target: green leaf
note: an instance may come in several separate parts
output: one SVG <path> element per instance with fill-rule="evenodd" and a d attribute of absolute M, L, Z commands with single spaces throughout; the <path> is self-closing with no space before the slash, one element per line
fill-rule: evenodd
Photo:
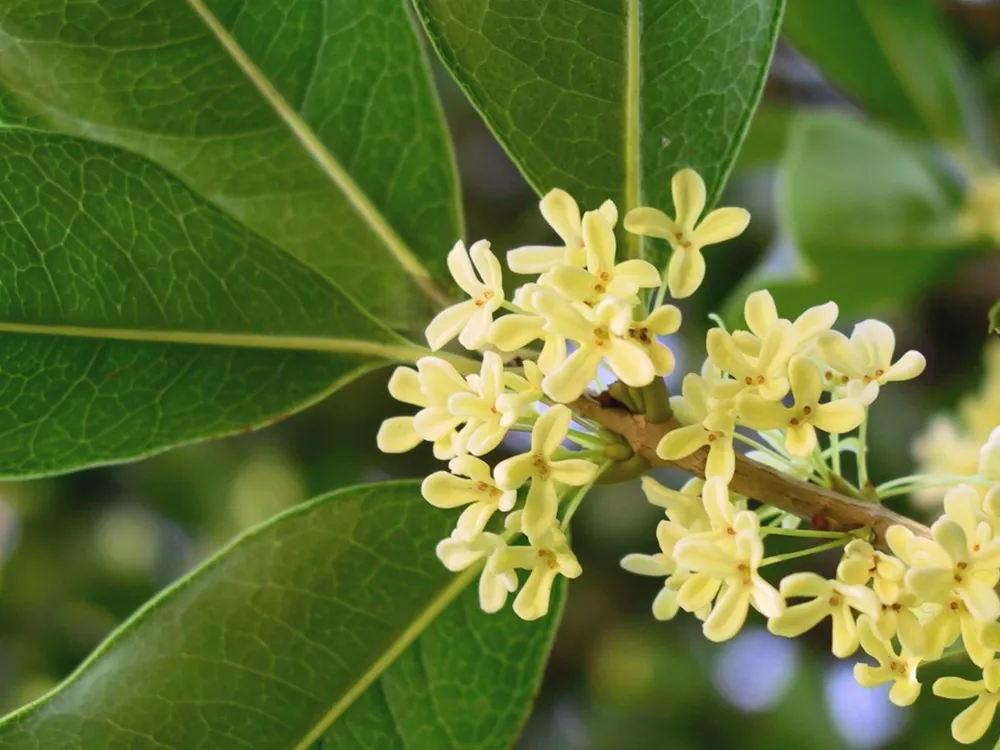
<path fill-rule="evenodd" d="M 794 44 L 819 67 L 826 77 L 873 114 L 902 129 L 933 136 L 956 145 L 965 142 L 986 153 L 993 151 L 983 101 L 975 79 L 944 24 L 938 4 L 932 0 L 908 0 L 901 2 L 878 0 L 838 0 L 834 2 L 815 2 L 811 0 L 789 0 L 783 29 Z"/>
<path fill-rule="evenodd" d="M 265 237 L 346 286 L 363 306 L 391 324 L 410 327 L 429 307 L 426 293 L 439 298 L 432 280 L 446 277 L 445 252 L 462 233 L 454 159 L 420 45 L 403 0 L 123 0 L 111 4 L 79 0 L 34 0 L 6 4 L 0 11 L 0 112 L 10 122 L 54 129 L 126 147 L 153 159 Z"/>
<path fill-rule="evenodd" d="M 454 577 L 434 556 L 434 544 L 449 533 L 456 515 L 434 509 L 421 499 L 416 481 L 354 487 L 326 495 L 275 518 L 252 531 L 148 604 L 104 643 L 61 687 L 0 723 L 0 744 L 4 749 L 117 750 L 188 748 L 279 750 L 318 748 L 497 748 L 510 748 L 533 697 L 558 619 L 557 614 L 535 623 L 520 622 L 511 612 L 485 616 L 475 605 L 474 569 Z"/>
<path fill-rule="evenodd" d="M 747 280 L 727 306 L 727 319 L 739 315 L 746 292 L 764 286 L 771 290 L 786 316 L 833 298 L 848 315 L 906 299 L 937 282 L 963 259 L 963 242 L 956 223 L 960 197 L 948 175 L 915 146 L 905 143 L 886 131 L 837 113 L 814 113 L 801 116 L 791 127 L 788 149 L 779 174 L 779 218 L 791 247 L 781 243 Z"/>
<path fill-rule="evenodd" d="M 373 320 L 337 286 L 204 201 L 172 177 L 141 157 L 93 142 L 18 128 L 0 128 L 0 288 L 0 476 L 24 477 L 70 470 L 97 463 L 130 459 L 185 442 L 258 426 L 315 401 L 351 378 L 387 360 L 412 359 L 419 351 Z"/>
<path fill-rule="evenodd" d="M 612 197 L 623 211 L 641 204 L 670 209 L 670 176 L 681 167 L 696 168 L 706 180 L 710 205 L 717 199 L 735 159 L 766 78 L 784 0 L 594 0 L 575 2 L 550 0 L 415 0 L 414 4 L 440 56 L 534 188 L 541 193 L 558 186 L 570 192 L 589 209 Z M 639 255 L 638 238 L 630 234 L 624 254 Z"/>
<path fill-rule="evenodd" d="M 1000 333 L 1000 300 L 998 300 L 991 308 L 988 314 L 989 328 L 988 332 L 993 333 L 993 332 Z"/>

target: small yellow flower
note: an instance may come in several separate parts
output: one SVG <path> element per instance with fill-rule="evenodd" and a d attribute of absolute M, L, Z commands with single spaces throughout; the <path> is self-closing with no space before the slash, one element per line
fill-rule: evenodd
<path fill-rule="evenodd" d="M 504 303 L 504 295 L 501 266 L 491 251 L 489 242 L 480 239 L 467 252 L 463 242 L 457 242 L 447 257 L 448 267 L 457 284 L 471 299 L 453 305 L 439 312 L 427 327 L 425 334 L 430 348 L 436 351 L 458 336 L 460 344 L 467 349 L 474 350 L 484 345 L 494 312 Z"/>
<path fill-rule="evenodd" d="M 641 288 L 654 288 L 660 285 L 659 271 L 646 260 L 634 259 L 615 264 L 616 242 L 612 226 L 600 211 L 590 211 L 584 215 L 582 224 L 584 241 L 586 246 L 586 269 L 573 265 L 560 265 L 547 272 L 539 279 L 539 283 L 550 286 L 570 301 L 594 304 L 607 297 L 632 302 Z"/>
<path fill-rule="evenodd" d="M 736 406 L 740 419 L 748 426 L 758 430 L 783 429 L 785 434 L 785 447 L 791 456 L 804 457 L 812 453 L 817 445 L 816 429 L 834 433 L 845 433 L 859 426 L 865 417 L 863 406 L 852 399 L 842 399 L 825 403 L 819 403 L 822 392 L 822 380 L 818 368 L 807 358 L 797 357 L 791 360 L 788 370 L 794 402 L 792 406 L 786 408 L 781 402 L 769 400 L 752 393 L 743 393 L 737 398 Z"/>
<path fill-rule="evenodd" d="M 526 482 L 532 482 L 526 497 L 521 521 L 523 532 L 533 541 L 539 539 L 555 524 L 559 500 L 557 489 L 557 483 L 573 486 L 581 486 L 593 481 L 597 473 L 597 466 L 590 461 L 572 458 L 560 460 L 553 459 L 554 454 L 566 438 L 573 413 L 563 405 L 556 405 L 547 410 L 536 422 L 531 433 L 531 446 L 529 452 L 511 457 L 499 463 L 494 470 L 497 485 L 504 490 L 516 490 Z"/>
<path fill-rule="evenodd" d="M 719 328 L 709 329 L 705 343 L 708 355 L 712 362 L 723 371 L 729 373 L 742 387 L 753 390 L 763 398 L 774 401 L 780 400 L 788 392 L 789 384 L 786 374 L 788 362 L 795 350 L 796 336 L 793 324 L 786 319 L 778 319 L 765 333 L 755 354 L 748 354 L 741 349 L 733 335 Z"/>
<path fill-rule="evenodd" d="M 552 526 L 531 546 L 509 546 L 497 555 L 486 567 L 493 566 L 498 572 L 516 568 L 530 570 L 529 576 L 514 601 L 513 610 L 522 620 L 534 620 L 546 615 L 549 609 L 552 588 L 558 574 L 571 579 L 580 576 L 582 568 L 569 546 L 565 535 L 558 527 Z"/>
<path fill-rule="evenodd" d="M 980 537 L 969 538 L 960 524 L 947 518 L 940 518 L 931 527 L 933 541 L 917 537 L 902 526 L 891 526 L 887 533 L 886 540 L 892 552 L 910 566 L 905 577 L 906 587 L 924 601 L 942 603 L 954 596 L 961 600 L 975 619 L 984 622 L 996 620 L 1000 615 L 1000 600 L 994 588 L 1000 578 L 1000 539 L 992 539 L 984 544 Z"/>
<path fill-rule="evenodd" d="M 799 572 L 785 577 L 780 584 L 781 595 L 786 598 L 797 597 L 809 597 L 809 601 L 787 607 L 784 612 L 769 620 L 767 629 L 774 634 L 785 637 L 795 637 L 813 628 L 826 617 L 830 617 L 832 622 L 832 653 L 841 659 L 855 652 L 859 644 L 856 624 L 851 609 L 878 619 L 881 609 L 877 596 L 871 589 L 824 578 L 812 572 Z"/>
<path fill-rule="evenodd" d="M 750 356 L 759 356 L 762 341 L 780 320 L 773 297 L 767 290 L 760 290 L 747 296 L 744 307 L 744 317 L 750 331 L 734 331 L 733 337 L 739 349 Z M 792 324 L 795 337 L 794 353 L 807 354 L 812 350 L 819 335 L 831 329 L 839 313 L 839 309 L 835 302 L 831 301 L 821 305 L 812 307 L 803 312 Z"/>
<path fill-rule="evenodd" d="M 484 612 L 493 613 L 499 611 L 505 604 L 508 594 L 517 590 L 518 580 L 515 572 L 509 569 L 498 569 L 494 562 L 508 547 L 502 536 L 491 533 L 483 533 L 470 539 L 463 538 L 456 529 L 449 538 L 443 540 L 437 545 L 436 554 L 448 570 L 455 572 L 463 570 L 485 558 L 486 562 L 480 575 L 479 586 L 480 607 Z"/>
<path fill-rule="evenodd" d="M 994 661 L 984 667 L 982 680 L 972 681 L 956 677 L 941 677 L 933 684 L 933 692 L 936 696 L 948 699 L 964 700 L 975 698 L 973 703 L 956 716 L 951 725 L 952 734 L 955 740 L 963 744 L 971 744 L 983 737 L 993 720 L 1000 697 L 1000 662 Z"/>
<path fill-rule="evenodd" d="M 447 362 L 435 357 L 424 357 L 417 361 L 417 371 L 407 367 L 397 367 L 390 379 L 388 388 L 391 395 L 401 402 L 422 407 L 416 415 L 392 417 L 382 423 L 377 436 L 377 443 L 380 450 L 387 453 L 401 453 L 412 449 L 423 440 L 434 442 L 434 456 L 441 460 L 450 459 L 459 453 L 460 443 L 456 429 L 467 420 L 450 412 L 447 401 L 455 394 L 473 392 L 467 381 Z"/>
<path fill-rule="evenodd" d="M 672 219 L 659 210 L 643 207 L 633 209 L 625 216 L 624 225 L 626 230 L 635 234 L 666 239 L 672 248 L 667 275 L 668 285 L 671 295 L 677 299 L 687 297 L 694 293 L 702 283 L 705 273 L 705 262 L 701 252 L 702 248 L 740 236 L 749 223 L 750 213 L 741 208 L 722 208 L 712 211 L 699 221 L 706 205 L 706 192 L 704 182 L 698 173 L 690 169 L 682 169 L 674 175 L 671 185 L 676 217 Z"/>
<path fill-rule="evenodd" d="M 488 342 L 502 352 L 514 352 L 537 340 L 543 340 L 543 347 L 537 358 L 537 364 L 542 374 L 547 374 L 555 369 L 566 359 L 567 349 L 565 337 L 545 331 L 546 321 L 532 302 L 540 287 L 536 284 L 526 284 L 517 290 L 514 301 L 516 305 L 527 312 L 504 315 L 492 323 L 487 335 Z"/>
<path fill-rule="evenodd" d="M 873 580 L 873 588 L 880 601 L 885 604 L 890 604 L 898 599 L 903 589 L 903 581 L 906 569 L 902 561 L 892 556 L 877 550 L 868 542 L 859 539 L 851 542 L 845 547 L 842 559 L 837 568 L 837 578 L 848 584 L 864 586 Z"/>
<path fill-rule="evenodd" d="M 541 274 L 561 265 L 584 267 L 587 258 L 586 245 L 579 206 L 569 194 L 559 189 L 553 189 L 540 200 L 541 213 L 547 222 L 563 241 L 563 246 L 526 246 L 509 251 L 507 255 L 508 266 L 513 273 L 530 275 Z M 608 199 L 600 208 L 600 214 L 613 229 L 617 221 L 617 210 L 613 202 Z"/>
<path fill-rule="evenodd" d="M 862 663 L 854 664 L 854 675 L 857 682 L 862 686 L 871 688 L 888 682 L 892 683 L 889 694 L 890 701 L 898 706 L 904 707 L 913 704 L 920 694 L 921 686 L 917 679 L 917 670 L 920 660 L 905 653 L 897 654 L 890 641 L 881 637 L 876 630 L 872 621 L 867 615 L 860 615 L 857 624 L 858 635 L 862 649 L 877 661 L 877 666 Z"/>
<path fill-rule="evenodd" d="M 458 437 L 458 449 L 460 453 L 470 452 L 474 455 L 484 455 L 497 447 L 517 417 L 504 412 L 499 408 L 499 400 L 505 392 L 505 377 L 503 361 L 495 352 L 486 352 L 483 357 L 480 373 L 466 378 L 471 391 L 455 393 L 448 398 L 447 409 L 452 415 L 467 420 Z"/>
<path fill-rule="evenodd" d="M 546 294 L 540 293 L 535 296 L 535 303 L 546 318 L 545 331 L 576 342 L 578 348 L 557 367 L 546 375 L 543 381 L 543 390 L 554 402 L 567 403 L 580 397 L 596 376 L 600 363 L 605 362 L 617 378 L 629 386 L 638 387 L 650 384 L 656 375 L 654 366 L 645 349 L 626 336 L 631 320 L 631 309 L 611 299 L 604 300 L 594 308 L 569 303 L 552 293 Z"/>
<path fill-rule="evenodd" d="M 676 364 L 674 354 L 666 345 L 659 341 L 656 337 L 673 334 L 680 328 L 681 320 L 681 311 L 673 305 L 662 305 L 655 310 L 644 320 L 634 322 L 627 328 L 627 338 L 643 348 L 653 364 L 656 375 L 663 377 L 672 373 Z"/>
<path fill-rule="evenodd" d="M 925 357 L 915 350 L 908 351 L 893 364 L 892 359 L 895 348 L 895 335 L 890 326 L 881 321 L 870 319 L 857 324 L 849 339 L 839 332 L 831 331 L 822 334 L 817 341 L 817 347 L 828 364 L 849 379 L 848 392 L 867 406 L 878 396 L 880 386 L 886 383 L 912 379 L 921 374 L 926 366 Z"/>
<path fill-rule="evenodd" d="M 507 512 L 512 511 L 517 499 L 517 491 L 500 489 L 492 477 L 490 468 L 483 460 L 470 456 L 461 456 L 450 460 L 448 472 L 442 471 L 435 472 L 425 478 L 421 486 L 421 494 L 433 506 L 446 509 L 468 506 L 459 517 L 456 528 L 458 538 L 471 541 L 484 530 L 491 517 L 498 511 Z"/>
<path fill-rule="evenodd" d="M 737 532 L 731 548 L 712 541 L 689 537 L 678 541 L 673 552 L 675 561 L 688 570 L 706 577 L 708 582 L 703 585 L 706 591 L 719 592 L 710 614 L 704 622 L 703 631 L 708 639 L 717 642 L 728 640 L 735 636 L 744 624 L 751 606 L 766 617 L 777 617 L 784 609 L 784 603 L 778 591 L 759 575 L 758 569 L 763 557 L 763 544 L 756 529 L 746 529 Z"/>
<path fill-rule="evenodd" d="M 728 484 L 735 470 L 735 453 L 733 447 L 733 434 L 735 427 L 735 419 L 733 415 L 733 398 L 741 387 L 734 381 L 710 381 L 695 373 L 688 373 L 682 383 L 682 396 L 671 398 L 671 405 L 676 416 L 685 425 L 669 432 L 661 439 L 656 448 L 657 455 L 665 460 L 679 460 L 707 445 L 710 449 L 706 465 L 706 477 L 720 477 Z"/>

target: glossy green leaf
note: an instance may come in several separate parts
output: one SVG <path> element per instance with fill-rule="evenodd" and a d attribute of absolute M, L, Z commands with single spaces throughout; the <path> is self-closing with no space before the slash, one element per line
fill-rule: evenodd
<path fill-rule="evenodd" d="M 444 569 L 433 553 L 435 543 L 449 532 L 456 516 L 430 507 L 420 496 L 416 481 L 353 487 L 316 499 L 261 525 L 155 599 L 112 635 L 84 665 L 53 693 L 0 722 L 0 745 L 6 750 L 158 750 L 162 748 L 293 750 L 345 748 L 429 750 L 476 748 L 504 750 L 512 744 L 534 694 L 558 618 L 555 614 L 539 622 L 523 623 L 510 612 L 487 616 L 476 608 L 475 570 L 454 576 Z"/>
<path fill-rule="evenodd" d="M 678 168 L 693 167 L 705 177 L 711 204 L 717 199 L 735 159 L 766 78 L 784 0 L 498 0 L 417 0 L 413 1 L 440 56 L 534 188 L 542 193 L 556 186 L 568 190 L 589 209 L 612 197 L 623 211 L 641 204 L 670 209 L 670 178 Z M 626 251 L 631 257 L 639 254 L 638 239 L 630 234 Z"/>
<path fill-rule="evenodd" d="M 0 134 L 0 288 L 0 476 L 33 476 L 137 457 L 181 443 L 261 425 L 311 403 L 364 370 L 393 359 L 412 359 L 416 351 L 361 310 L 340 288 L 198 197 L 173 177 L 142 158 L 110 147 L 61 135 L 7 127 Z"/>
<path fill-rule="evenodd" d="M 908 298 L 940 280 L 963 258 L 963 244 L 956 223 L 960 195 L 948 176 L 924 152 L 883 130 L 834 112 L 804 115 L 792 125 L 788 149 L 779 174 L 779 219 L 790 245 L 782 242 L 747 281 L 727 307 L 727 318 L 738 314 L 747 291 L 764 286 L 772 290 L 784 315 L 794 315 L 811 305 L 834 299 L 848 315 Z"/>
<path fill-rule="evenodd" d="M 271 241 L 348 287 L 361 305 L 395 326 L 423 320 L 433 279 L 445 277 L 445 254 L 462 232 L 453 159 L 420 44 L 403 0 L 115 0 L 13 0 L 0 6 L 0 112 L 6 119 L 121 145 L 150 157 Z"/>
<path fill-rule="evenodd" d="M 783 31 L 803 53 L 818 65 L 823 75 L 866 109 L 893 125 L 954 143 L 968 142 L 980 150 L 991 150 L 984 110 L 976 81 L 949 34 L 937 3 L 933 0 L 838 0 L 834 2 L 816 2 L 812 0 L 789 0 Z"/>

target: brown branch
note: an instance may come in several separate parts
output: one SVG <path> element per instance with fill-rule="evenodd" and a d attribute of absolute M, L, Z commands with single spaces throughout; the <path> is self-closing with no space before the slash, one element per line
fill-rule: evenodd
<path fill-rule="evenodd" d="M 792 513 L 809 521 L 813 527 L 835 530 L 848 530 L 863 527 L 872 528 L 877 546 L 884 547 L 885 531 L 894 524 L 903 525 L 918 535 L 929 537 L 929 529 L 916 521 L 894 512 L 877 503 L 860 500 L 790 477 L 743 456 L 737 455 L 735 474 L 729 486 L 734 492 Z M 587 395 L 568 405 L 577 413 L 622 436 L 637 454 L 654 467 L 678 468 L 704 479 L 708 449 L 704 448 L 682 459 L 670 461 L 658 457 L 655 449 L 661 438 L 679 424 L 674 419 L 662 424 L 649 423 L 643 415 L 635 414 L 620 406 L 604 406 Z"/>

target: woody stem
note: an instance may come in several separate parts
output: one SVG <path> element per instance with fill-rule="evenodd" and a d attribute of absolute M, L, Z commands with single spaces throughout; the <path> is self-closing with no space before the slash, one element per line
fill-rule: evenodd
<path fill-rule="evenodd" d="M 857 500 L 831 489 L 809 484 L 779 472 L 745 457 L 737 455 L 735 472 L 730 485 L 732 491 L 806 519 L 814 529 L 838 531 L 867 527 L 872 530 L 875 544 L 884 547 L 885 534 L 889 527 L 896 524 L 904 526 L 918 536 L 930 537 L 929 529 L 923 525 L 876 503 Z M 568 405 L 576 412 L 596 422 L 625 439 L 636 453 L 652 467 L 678 468 L 704 479 L 708 448 L 703 448 L 681 459 L 665 460 L 656 455 L 656 447 L 663 436 L 680 425 L 675 419 L 659 424 L 648 423 L 645 416 L 612 406 L 606 407 L 586 395 Z"/>

